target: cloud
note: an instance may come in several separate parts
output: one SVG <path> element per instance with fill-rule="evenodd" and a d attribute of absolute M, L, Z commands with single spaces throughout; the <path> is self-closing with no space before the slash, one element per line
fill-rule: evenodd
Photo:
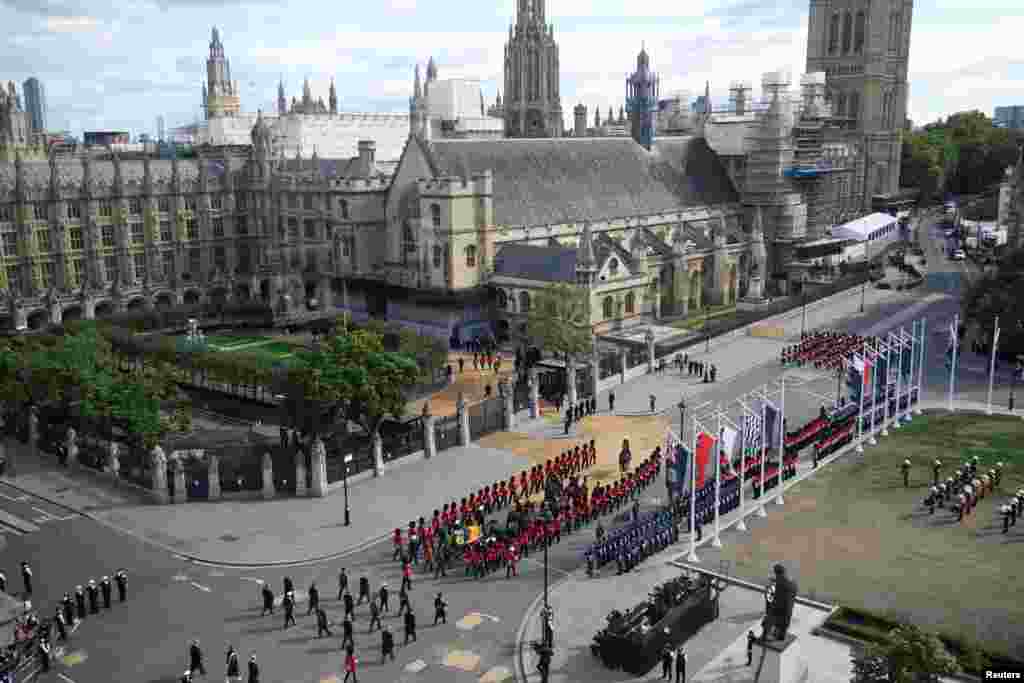
<path fill-rule="evenodd" d="M 0 0 L 0 7 L 8 7 L 20 13 L 31 15 L 50 16 L 65 16 L 74 15 L 81 12 L 81 7 L 59 2 L 53 2 L 49 0 Z"/>
<path fill-rule="evenodd" d="M 87 16 L 52 16 L 47 18 L 45 24 L 48 31 L 52 33 L 71 33 L 92 32 L 96 30 L 100 27 L 100 23 L 97 19 Z"/>

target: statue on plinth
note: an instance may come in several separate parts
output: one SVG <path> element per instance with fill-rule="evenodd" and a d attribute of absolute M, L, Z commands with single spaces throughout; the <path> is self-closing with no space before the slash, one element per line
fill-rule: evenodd
<path fill-rule="evenodd" d="M 761 640 L 785 640 L 790 624 L 797 594 L 797 584 L 787 577 L 785 568 L 777 563 L 774 567 L 775 579 L 767 586 L 765 594 L 766 607 L 765 616 L 762 622 L 762 630 Z"/>

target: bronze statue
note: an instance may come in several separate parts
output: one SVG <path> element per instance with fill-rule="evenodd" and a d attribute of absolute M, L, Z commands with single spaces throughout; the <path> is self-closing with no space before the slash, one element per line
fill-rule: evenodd
<path fill-rule="evenodd" d="M 766 602 L 766 612 L 762 624 L 763 630 L 761 640 L 784 640 L 788 631 L 797 594 L 797 584 L 787 577 L 785 568 L 777 563 L 774 567 L 775 580 L 767 587 L 765 596 Z"/>

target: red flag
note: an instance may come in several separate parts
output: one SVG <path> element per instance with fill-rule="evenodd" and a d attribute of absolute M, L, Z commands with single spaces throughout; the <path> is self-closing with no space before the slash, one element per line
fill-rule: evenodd
<path fill-rule="evenodd" d="M 695 474 L 696 478 L 696 486 L 698 489 L 703 486 L 705 479 L 705 471 L 715 447 L 716 439 L 703 432 L 698 435 L 697 443 L 696 462 L 697 469 Z"/>

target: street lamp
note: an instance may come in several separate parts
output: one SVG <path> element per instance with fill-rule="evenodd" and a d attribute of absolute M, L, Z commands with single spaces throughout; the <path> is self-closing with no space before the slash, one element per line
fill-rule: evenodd
<path fill-rule="evenodd" d="M 709 306 L 705 304 L 704 307 L 704 332 L 706 339 L 706 352 L 710 352 L 710 338 L 708 330 L 709 314 Z"/>
<path fill-rule="evenodd" d="M 347 480 L 349 472 L 349 465 L 353 460 L 353 454 L 348 454 L 344 456 L 343 463 L 344 468 L 343 471 L 344 508 L 344 526 L 351 526 L 349 501 Z"/>
<path fill-rule="evenodd" d="M 802 340 L 805 334 L 806 322 L 807 288 L 808 277 L 806 272 L 802 273 L 801 285 L 802 307 L 801 334 L 801 338 Z"/>

